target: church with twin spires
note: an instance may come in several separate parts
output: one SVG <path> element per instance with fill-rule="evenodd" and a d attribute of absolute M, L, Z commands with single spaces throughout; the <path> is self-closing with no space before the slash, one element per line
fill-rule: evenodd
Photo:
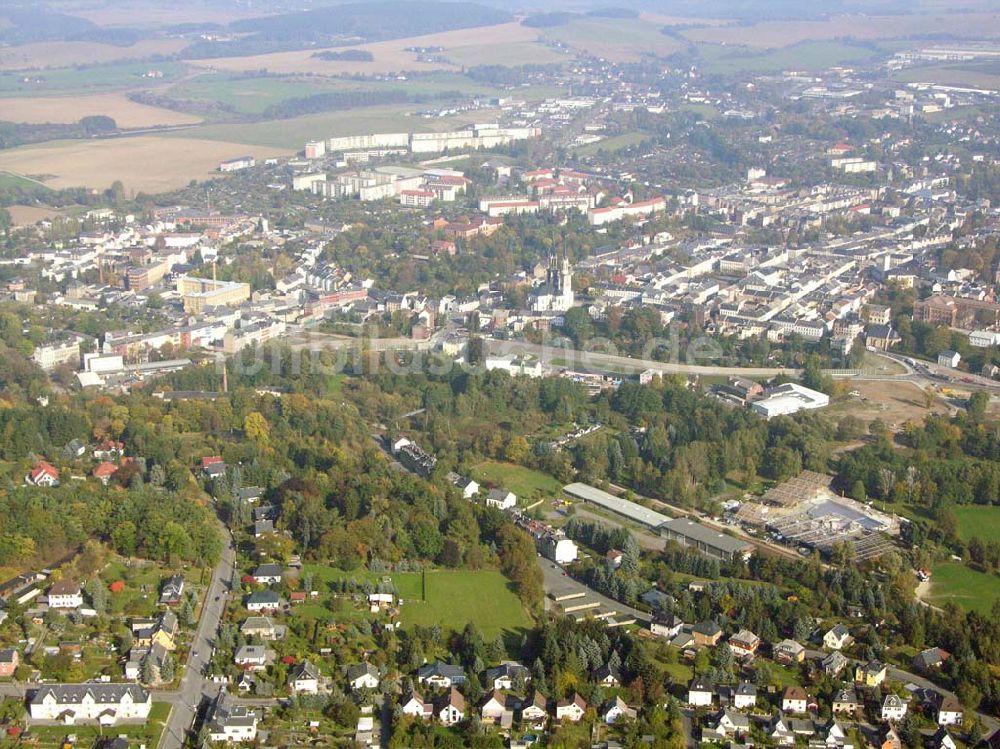
<path fill-rule="evenodd" d="M 572 284 L 572 270 L 568 257 L 564 255 L 555 255 L 551 259 L 547 274 L 546 282 L 537 288 L 531 298 L 531 312 L 564 312 L 572 308 L 575 300 Z"/>

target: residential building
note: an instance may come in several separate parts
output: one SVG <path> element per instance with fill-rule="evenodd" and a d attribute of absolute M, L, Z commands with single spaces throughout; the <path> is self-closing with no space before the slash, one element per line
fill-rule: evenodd
<path fill-rule="evenodd" d="M 755 685 L 744 681 L 739 684 L 731 693 L 731 701 L 733 706 L 737 709 L 751 709 L 756 705 L 757 697 L 757 689 Z"/>
<path fill-rule="evenodd" d="M 854 717 L 860 714 L 863 708 L 863 704 L 859 699 L 856 692 L 853 688 L 844 688 L 836 692 L 832 701 L 832 711 L 834 715 L 845 715 L 849 717 Z"/>
<path fill-rule="evenodd" d="M 688 693 L 688 704 L 692 707 L 708 707 L 713 704 L 715 696 L 715 691 L 713 683 L 709 680 L 701 677 L 697 677 L 689 684 Z"/>
<path fill-rule="evenodd" d="M 83 604 L 82 590 L 79 584 L 71 580 L 61 580 L 52 584 L 49 589 L 48 594 L 48 604 L 50 608 L 57 609 L 75 609 L 80 608 Z"/>
<path fill-rule="evenodd" d="M 558 701 L 556 707 L 556 721 L 564 721 L 577 722 L 581 720 L 586 712 L 587 704 L 579 694 L 574 693 L 572 697 Z"/>
<path fill-rule="evenodd" d="M 253 579 L 255 583 L 267 585 L 277 584 L 282 581 L 284 570 L 281 564 L 262 564 L 257 567 L 252 574 Z"/>
<path fill-rule="evenodd" d="M 790 665 L 803 662 L 805 658 L 805 647 L 794 640 L 785 639 L 775 645 L 772 649 L 772 656 L 777 663 L 784 665 Z"/>
<path fill-rule="evenodd" d="M 105 725 L 114 725 L 123 721 L 143 721 L 147 719 L 152 705 L 152 698 L 148 691 L 136 685 L 128 684 L 46 684 L 39 687 L 29 701 L 29 713 L 32 720 L 55 721 L 68 725 L 95 721 Z"/>
<path fill-rule="evenodd" d="M 789 686 L 784 691 L 782 695 L 781 708 L 783 712 L 802 714 L 807 712 L 809 699 L 805 689 L 799 686 Z"/>
<path fill-rule="evenodd" d="M 266 648 L 261 645 L 242 645 L 235 653 L 233 659 L 236 665 L 246 670 L 261 671 L 266 668 L 268 659 L 268 653 Z"/>
<path fill-rule="evenodd" d="M 464 697 L 455 687 L 451 687 L 447 695 L 437 707 L 436 714 L 440 722 L 445 726 L 453 725 L 460 722 L 464 719 L 466 710 L 466 705 Z"/>
<path fill-rule="evenodd" d="M 380 683 L 380 678 L 378 669 L 368 663 L 361 663 L 349 667 L 346 675 L 348 684 L 352 690 L 369 689 L 377 689 Z"/>
<path fill-rule="evenodd" d="M 319 690 L 320 678 L 320 674 L 318 668 L 307 659 L 305 659 L 291 669 L 288 680 L 289 688 L 293 694 L 317 694 Z"/>
<path fill-rule="evenodd" d="M 629 720 L 635 720 L 638 712 L 619 697 L 615 696 L 601 708 L 600 714 L 603 721 L 609 725 L 613 725 L 623 718 Z"/>
<path fill-rule="evenodd" d="M 235 700 L 223 689 L 209 708 L 205 718 L 205 725 L 209 740 L 215 742 L 231 742 L 238 743 L 255 741 L 257 735 L 258 717 L 256 711 L 245 705 L 236 704 Z"/>
<path fill-rule="evenodd" d="M 416 675 L 419 683 L 437 688 L 449 688 L 463 685 L 466 680 L 465 672 L 461 667 L 445 663 L 439 660 L 420 667 L 417 671 Z"/>
<path fill-rule="evenodd" d="M 269 590 L 252 592 L 246 599 L 245 606 L 249 612 L 275 612 L 281 609 L 281 601 L 277 593 Z"/>
<path fill-rule="evenodd" d="M 850 633 L 847 627 L 841 623 L 838 623 L 823 635 L 823 643 L 826 648 L 833 650 L 839 650 L 847 646 L 853 642 L 853 638 Z"/>
<path fill-rule="evenodd" d="M 903 719 L 907 711 L 907 704 L 901 697 L 893 693 L 889 693 L 884 700 L 881 709 L 881 719 L 884 721 L 897 722 Z"/>
<path fill-rule="evenodd" d="M 821 666 L 825 674 L 832 677 L 836 677 L 849 663 L 848 659 L 839 651 L 835 651 L 821 659 Z"/>
<path fill-rule="evenodd" d="M 937 722 L 939 726 L 961 726 L 964 721 L 964 709 L 955 697 L 949 694 L 942 697 L 937 710 Z"/>
<path fill-rule="evenodd" d="M 404 715 L 407 715 L 427 720 L 432 717 L 434 712 L 432 703 L 424 701 L 423 697 L 418 692 L 414 691 L 400 701 L 400 707 Z"/>
<path fill-rule="evenodd" d="M 162 586 L 159 601 L 160 605 L 176 605 L 180 603 L 184 594 L 185 586 L 185 581 L 183 575 L 174 575 L 166 579 Z"/>
<path fill-rule="evenodd" d="M 30 485 L 42 487 L 53 487 L 59 485 L 59 472 L 56 468 L 46 461 L 40 460 L 32 470 L 25 478 L 25 483 Z"/>
<path fill-rule="evenodd" d="M 695 624 L 692 628 L 695 647 L 713 647 L 717 645 L 721 638 L 722 634 L 722 630 L 716 622 L 712 621 L 703 621 Z"/>
<path fill-rule="evenodd" d="M 728 642 L 730 648 L 736 657 L 741 658 L 749 658 L 755 655 L 760 643 L 759 636 L 748 630 L 742 629 L 730 638 Z"/>
<path fill-rule="evenodd" d="M 655 635 L 668 639 L 674 639 L 684 626 L 683 620 L 673 614 L 665 614 L 658 610 L 654 610 L 650 623 L 650 631 Z"/>
<path fill-rule="evenodd" d="M 485 503 L 488 506 L 503 510 L 507 510 L 515 507 L 517 502 L 516 495 L 509 491 L 502 489 L 491 489 L 486 496 Z"/>
<path fill-rule="evenodd" d="M 496 690 L 513 690 L 518 681 L 528 684 L 531 680 L 530 670 L 523 665 L 514 661 L 504 661 L 498 666 L 486 670 L 485 677 L 487 687 Z"/>
<path fill-rule="evenodd" d="M 881 685 L 885 680 L 887 673 L 887 668 L 884 663 L 877 661 L 870 661 L 865 664 L 857 666 L 855 670 L 855 681 L 868 687 L 873 687 Z"/>
<path fill-rule="evenodd" d="M 18 651 L 13 648 L 0 649 L 0 677 L 5 678 L 9 678 L 13 676 L 20 662 L 20 656 Z"/>

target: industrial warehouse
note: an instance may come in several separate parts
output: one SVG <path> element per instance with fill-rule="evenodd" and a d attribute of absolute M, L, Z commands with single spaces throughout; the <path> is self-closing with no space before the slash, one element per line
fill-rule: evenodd
<path fill-rule="evenodd" d="M 615 496 L 589 485 L 577 482 L 564 486 L 564 491 L 568 496 L 597 506 L 657 532 L 664 537 L 716 558 L 729 560 L 741 555 L 745 557 L 752 553 L 755 548 L 753 544 L 726 534 L 692 520 L 681 518 L 671 518 L 632 501 Z"/>

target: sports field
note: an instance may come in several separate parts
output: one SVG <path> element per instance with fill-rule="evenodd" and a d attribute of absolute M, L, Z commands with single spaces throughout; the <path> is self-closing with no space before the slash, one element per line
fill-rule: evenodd
<path fill-rule="evenodd" d="M 510 463 L 487 460 L 472 468 L 472 478 L 485 485 L 505 488 L 514 493 L 522 504 L 531 500 L 543 497 L 560 496 L 562 486 L 555 478 L 539 471 Z"/>
<path fill-rule="evenodd" d="M 965 609 L 988 613 L 996 600 L 1000 599 L 1000 576 L 975 571 L 958 562 L 953 562 L 934 566 L 930 594 L 926 599 L 929 603 L 940 607 L 952 600 Z"/>
<path fill-rule="evenodd" d="M 204 179 L 214 175 L 220 161 L 251 153 L 258 159 L 273 156 L 289 155 L 291 150 L 214 140 L 169 138 L 149 136 L 96 140 L 61 141 L 0 151 L 0 169 L 41 180 L 46 186 L 57 188 L 85 186 L 100 189 L 108 188 L 115 180 L 121 180 L 127 191 L 154 193 L 183 187 L 192 179 Z"/>

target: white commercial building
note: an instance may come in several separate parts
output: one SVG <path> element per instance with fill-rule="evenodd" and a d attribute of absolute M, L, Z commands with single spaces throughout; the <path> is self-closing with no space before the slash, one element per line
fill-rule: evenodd
<path fill-rule="evenodd" d="M 794 383 L 786 383 L 768 391 L 762 399 L 750 404 L 754 412 L 768 419 L 781 415 L 790 415 L 802 410 L 816 409 L 825 407 L 829 405 L 829 397 L 825 394 Z"/>

